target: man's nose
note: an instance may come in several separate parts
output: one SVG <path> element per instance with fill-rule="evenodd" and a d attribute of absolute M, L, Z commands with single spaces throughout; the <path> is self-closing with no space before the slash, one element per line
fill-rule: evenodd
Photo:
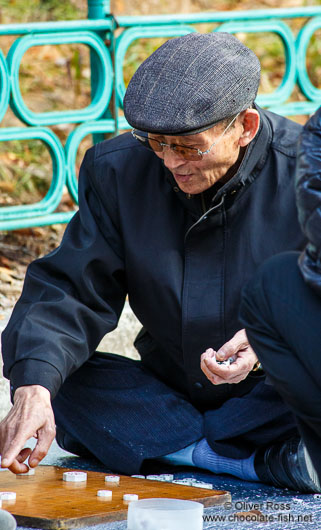
<path fill-rule="evenodd" d="M 179 167 L 183 166 L 186 162 L 186 160 L 185 160 L 173 150 L 166 146 L 164 146 L 162 154 L 163 162 L 164 160 L 164 165 L 170 170 L 176 169 Z"/>

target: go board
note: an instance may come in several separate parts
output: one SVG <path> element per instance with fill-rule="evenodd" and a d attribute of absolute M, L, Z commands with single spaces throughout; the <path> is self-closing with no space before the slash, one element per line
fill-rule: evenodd
<path fill-rule="evenodd" d="M 123 500 L 123 495 L 133 493 L 138 495 L 139 499 L 150 498 L 176 498 L 186 500 L 194 500 L 200 502 L 205 506 L 219 505 L 231 500 L 230 494 L 225 491 L 218 491 L 150 480 L 129 477 L 120 475 L 119 485 L 104 481 L 106 473 L 87 471 L 87 482 L 67 482 L 63 480 L 63 473 L 75 470 L 51 466 L 39 466 L 33 476 L 16 476 L 8 471 L 0 472 L 0 491 L 9 491 L 16 492 L 16 501 L 2 501 L 2 508 L 12 513 L 16 518 L 18 525 L 26 527 L 57 530 L 73 529 L 103 523 L 123 520 L 127 518 L 128 503 Z M 112 498 L 97 497 L 97 491 L 106 490 L 112 490 Z"/>

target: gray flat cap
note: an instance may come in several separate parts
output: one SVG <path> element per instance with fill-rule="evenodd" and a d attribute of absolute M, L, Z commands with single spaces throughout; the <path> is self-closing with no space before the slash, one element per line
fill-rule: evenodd
<path fill-rule="evenodd" d="M 167 41 L 142 63 L 133 76 L 128 86 L 124 100 L 124 112 L 127 120 L 131 126 L 143 131 L 172 135 L 192 134 L 206 130 L 225 118 L 233 116 L 251 106 L 256 96 L 260 79 L 260 62 L 254 53 L 231 34 L 220 32 L 206 34 L 194 33 Z"/>

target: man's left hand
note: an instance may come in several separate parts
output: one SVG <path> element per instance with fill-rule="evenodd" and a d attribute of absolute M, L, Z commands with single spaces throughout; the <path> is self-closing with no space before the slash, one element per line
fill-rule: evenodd
<path fill-rule="evenodd" d="M 254 367 L 258 360 L 255 353 L 248 342 L 245 330 L 243 329 L 236 333 L 232 339 L 224 344 L 216 353 L 211 347 L 203 353 L 201 357 L 201 369 L 206 376 L 214 385 L 225 384 L 231 384 L 238 383 L 247 377 Z M 235 361 L 229 365 L 220 365 L 215 361 L 223 361 L 233 356 L 237 357 Z"/>

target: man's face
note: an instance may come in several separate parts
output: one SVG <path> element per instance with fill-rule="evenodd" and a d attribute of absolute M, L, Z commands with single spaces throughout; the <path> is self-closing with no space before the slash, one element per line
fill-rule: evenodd
<path fill-rule="evenodd" d="M 202 159 L 195 161 L 186 160 L 166 146 L 162 152 L 155 152 L 156 155 L 163 160 L 164 164 L 172 174 L 179 188 L 184 192 L 190 194 L 198 194 L 212 187 L 214 183 L 223 178 L 231 167 L 235 164 L 238 158 L 240 149 L 239 140 L 243 127 L 239 116 L 235 123 L 222 137 L 209 153 L 204 155 Z M 207 150 L 220 136 L 223 132 L 227 124 L 218 124 L 214 127 L 201 133 L 185 136 L 166 136 L 149 133 L 149 137 L 168 144 L 183 145 L 200 149 L 202 152 Z"/>

